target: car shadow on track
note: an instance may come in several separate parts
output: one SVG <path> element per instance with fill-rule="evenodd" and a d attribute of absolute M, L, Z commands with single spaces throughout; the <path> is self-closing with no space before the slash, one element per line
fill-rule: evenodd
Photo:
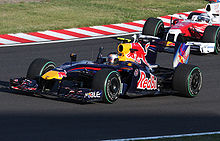
<path fill-rule="evenodd" d="M 3 81 L 0 80 L 0 92 L 10 92 L 9 87 L 9 82 Z"/>
<path fill-rule="evenodd" d="M 166 135 L 179 134 L 200 132 L 217 131 L 220 127 L 219 123 L 220 119 L 218 115 L 210 114 L 209 115 L 205 114 L 191 114 L 187 113 L 183 114 L 172 114 L 168 113 L 160 114 L 154 114 L 149 112 L 140 114 L 138 113 L 117 113 L 108 113 L 109 111 L 107 109 L 106 113 L 98 113 L 94 114 L 88 113 L 83 114 L 81 113 L 77 114 L 73 113 L 65 114 L 60 113 L 46 114 L 36 113 L 32 114 L 16 113 L 11 114 L 3 113 L 0 114 L 0 128 L 1 134 L 0 139 L 9 141 L 20 140 L 32 140 L 30 141 L 49 140 L 57 141 L 64 140 L 81 140 L 85 141 L 92 140 L 114 139 L 121 138 L 151 136 Z M 108 122 L 108 128 L 105 127 Z"/>
<path fill-rule="evenodd" d="M 9 86 L 9 82 L 3 81 L 0 80 L 0 86 L 3 86 L 8 87 Z"/>
<path fill-rule="evenodd" d="M 130 92 L 129 94 L 120 96 L 120 98 L 127 99 L 135 99 L 149 97 L 158 97 L 169 96 L 172 94 L 162 94 L 152 95 L 154 94 L 150 95 L 138 95 L 133 93 L 131 94 Z"/>

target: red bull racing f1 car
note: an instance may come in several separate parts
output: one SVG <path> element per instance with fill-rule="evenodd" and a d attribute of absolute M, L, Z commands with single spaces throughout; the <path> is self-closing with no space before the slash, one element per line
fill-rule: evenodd
<path fill-rule="evenodd" d="M 207 0 L 210 2 L 206 5 L 205 12 L 200 13 L 196 12 L 191 12 L 188 17 L 187 19 L 175 18 L 171 18 L 170 25 L 172 26 L 165 28 L 164 29 L 164 25 L 161 19 L 155 18 L 148 18 L 143 28 L 142 34 L 145 35 L 155 36 L 158 37 L 163 40 L 169 41 L 168 43 L 167 41 L 167 46 L 175 46 L 176 41 L 177 42 L 182 42 L 186 43 L 186 45 L 190 46 L 190 50 L 196 52 L 203 53 L 201 54 L 211 53 L 218 54 L 220 50 L 220 4 L 218 0 Z"/>
<path fill-rule="evenodd" d="M 137 38 L 132 42 L 126 39 L 119 39 L 123 41 L 118 45 L 116 53 L 109 53 L 107 57 L 102 57 L 102 52 L 103 48 L 100 48 L 96 61 L 87 61 L 89 60 L 76 61 L 76 55 L 71 53 L 71 61 L 57 67 L 53 61 L 41 58 L 35 59 L 30 65 L 26 77 L 20 78 L 15 78 L 10 80 L 10 88 L 14 90 L 31 93 L 42 95 L 51 95 L 59 97 L 68 98 L 85 102 L 98 101 L 102 101 L 106 103 L 113 103 L 118 99 L 120 95 L 127 95 L 131 93 L 137 95 L 142 95 L 173 94 L 179 94 L 188 97 L 194 97 L 199 94 L 202 84 L 202 75 L 199 67 L 197 66 L 187 64 L 189 56 L 189 47 L 183 43 L 175 45 L 173 66 L 175 68 L 167 68 L 161 67 L 156 63 L 157 51 L 164 51 L 163 41 L 158 45 L 159 39 L 154 37 L 150 39 L 143 36 Z"/>

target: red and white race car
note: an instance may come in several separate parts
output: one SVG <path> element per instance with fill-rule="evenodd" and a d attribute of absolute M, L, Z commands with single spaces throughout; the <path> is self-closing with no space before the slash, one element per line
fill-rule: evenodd
<path fill-rule="evenodd" d="M 220 51 L 220 4 L 219 0 L 208 0 L 209 2 L 206 6 L 204 12 L 192 12 L 189 14 L 187 19 L 185 19 L 181 18 L 172 20 L 172 18 L 170 19 L 170 23 L 171 23 L 169 27 L 164 27 L 164 24 L 162 20 L 157 18 L 148 18 L 145 23 L 142 32 L 143 35 L 154 36 L 159 37 L 160 39 L 168 41 L 166 46 L 170 46 L 175 45 L 175 42 L 185 42 L 187 46 L 188 45 L 190 46 L 190 50 L 193 51 L 203 53 L 203 54 L 208 53 L 213 53 L 218 54 Z"/>

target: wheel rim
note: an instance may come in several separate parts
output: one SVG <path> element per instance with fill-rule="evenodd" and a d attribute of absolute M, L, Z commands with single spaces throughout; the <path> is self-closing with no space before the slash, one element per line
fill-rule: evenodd
<path fill-rule="evenodd" d="M 117 93 L 119 89 L 119 80 L 118 82 L 117 78 L 113 78 L 111 81 L 110 87 L 110 91 L 113 93 Z"/>
<path fill-rule="evenodd" d="M 120 93 L 120 80 L 117 76 L 113 75 L 112 77 L 109 77 L 108 81 L 107 79 L 106 87 L 105 96 L 106 94 L 106 99 L 111 103 L 116 100 L 117 100 L 118 97 Z"/>
<path fill-rule="evenodd" d="M 200 71 L 198 70 L 194 70 L 191 74 L 189 80 L 190 94 L 192 96 L 194 96 L 198 94 L 201 88 L 201 80 L 202 82 Z"/>

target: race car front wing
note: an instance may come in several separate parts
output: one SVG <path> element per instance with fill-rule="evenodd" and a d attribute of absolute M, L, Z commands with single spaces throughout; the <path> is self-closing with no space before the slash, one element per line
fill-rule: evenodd
<path fill-rule="evenodd" d="M 24 92 L 41 95 L 49 95 L 65 98 L 72 99 L 84 102 L 102 101 L 102 98 L 103 94 L 102 90 L 95 90 L 87 88 L 69 87 L 64 86 L 60 85 L 58 87 L 57 92 L 56 92 L 45 90 L 41 88 L 40 87 L 36 80 L 31 80 L 24 78 L 16 78 L 14 79 L 10 79 L 10 84 L 9 88 L 13 90 Z"/>

